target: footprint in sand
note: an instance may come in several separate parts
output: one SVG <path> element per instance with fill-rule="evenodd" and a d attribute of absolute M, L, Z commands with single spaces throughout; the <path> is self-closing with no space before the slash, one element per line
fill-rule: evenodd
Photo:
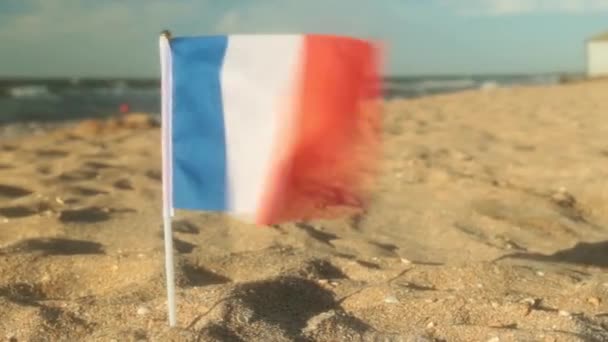
<path fill-rule="evenodd" d="M 173 222 L 173 230 L 176 232 L 187 234 L 199 234 L 200 230 L 197 226 L 190 222 L 186 220 L 180 220 Z"/>
<path fill-rule="evenodd" d="M 95 161 L 88 161 L 84 163 L 84 166 L 90 168 L 97 170 L 115 168 L 121 168 L 121 166 L 119 166 L 107 163 Z"/>
<path fill-rule="evenodd" d="M 65 157 L 69 155 L 69 152 L 64 151 L 55 149 L 43 149 L 35 151 L 35 154 L 40 157 L 49 158 L 58 158 Z"/>
<path fill-rule="evenodd" d="M 99 152 L 97 153 L 85 154 L 81 155 L 82 157 L 87 158 L 107 158 L 109 159 L 117 157 L 112 153 L 110 152 Z"/>
<path fill-rule="evenodd" d="M 173 239 L 173 244 L 176 251 L 181 254 L 187 254 L 192 252 L 196 246 L 196 245 L 190 243 L 176 238 Z"/>
<path fill-rule="evenodd" d="M 255 334 L 256 325 L 251 325 L 251 321 L 263 322 L 268 325 L 273 326 L 278 335 L 273 335 L 283 340 L 318 340 L 307 335 L 317 330 L 312 327 L 315 323 L 315 317 L 330 315 L 331 319 L 323 324 L 334 324 L 333 329 L 361 335 L 371 329 L 367 324 L 344 311 L 339 302 L 331 291 L 324 288 L 314 281 L 295 277 L 282 277 L 269 280 L 251 282 L 240 284 L 227 296 L 227 300 L 222 304 L 231 310 L 223 310 L 226 314 L 220 318 L 223 322 L 232 322 L 228 326 L 242 333 Z M 203 336 L 209 332 L 204 329 L 200 332 Z"/>
<path fill-rule="evenodd" d="M 402 288 L 404 288 L 410 291 L 437 291 L 436 287 L 432 285 L 422 285 L 408 281 L 406 282 L 400 282 L 396 283 L 396 285 Z"/>
<path fill-rule="evenodd" d="M 3 297 L 14 303 L 24 305 L 34 305 L 38 301 L 42 300 L 46 300 L 48 296 L 43 290 L 42 286 L 39 284 L 35 284 L 20 282 L 16 282 L 0 287 L 0 297 Z"/>
<path fill-rule="evenodd" d="M 72 192 L 78 195 L 85 196 L 95 196 L 99 195 L 108 194 L 108 192 L 107 191 L 81 186 L 77 186 L 72 188 L 71 189 Z"/>
<path fill-rule="evenodd" d="M 161 181 L 162 179 L 162 175 L 161 171 L 157 170 L 150 170 L 146 171 L 145 175 L 149 178 L 156 181 Z"/>
<path fill-rule="evenodd" d="M 52 173 L 53 169 L 51 165 L 41 165 L 36 168 L 37 172 L 43 175 L 48 175 Z"/>
<path fill-rule="evenodd" d="M 116 189 L 125 190 L 134 190 L 134 188 L 132 182 L 128 179 L 121 179 L 114 182 L 113 185 Z"/>
<path fill-rule="evenodd" d="M 380 265 L 379 265 L 375 263 L 365 261 L 361 260 L 356 260 L 356 263 L 362 266 L 370 269 L 374 269 L 378 270 L 381 269 Z"/>
<path fill-rule="evenodd" d="M 92 327 L 91 323 L 79 317 L 74 313 L 65 309 L 53 306 L 40 305 L 39 314 L 44 323 L 42 323 L 40 331 L 45 331 L 47 336 L 42 340 L 52 339 L 60 334 L 65 334 L 66 326 L 70 326 L 69 330 L 76 331 L 88 331 Z M 75 337 L 79 335 L 77 334 L 72 338 L 80 339 Z M 58 324 L 58 322 L 62 322 L 62 324 Z M 51 329 L 47 328 L 51 327 Z"/>
<path fill-rule="evenodd" d="M 466 222 L 459 222 L 454 222 L 453 227 L 462 233 L 463 233 L 469 238 L 490 247 L 499 249 L 504 250 L 525 250 L 527 249 L 520 244 L 504 236 L 500 235 L 492 235 L 490 236 L 487 234 L 480 228 L 473 224 Z"/>
<path fill-rule="evenodd" d="M 105 254 L 103 247 L 100 243 L 84 240 L 79 240 L 60 238 L 33 238 L 31 239 L 23 240 L 0 250 L 1 253 L 23 253 L 40 252 L 46 255 L 72 255 L 95 254 Z"/>
<path fill-rule="evenodd" d="M 65 181 L 77 181 L 90 180 L 95 178 L 99 176 L 99 171 L 104 169 L 117 168 L 121 168 L 120 166 L 94 161 L 88 161 L 83 164 L 83 168 L 65 172 L 59 175 L 59 179 Z"/>
<path fill-rule="evenodd" d="M 351 216 L 349 220 L 350 221 L 350 225 L 354 230 L 361 231 L 362 225 L 364 222 L 365 217 L 366 213 L 362 213 L 358 213 Z"/>
<path fill-rule="evenodd" d="M 0 198 L 11 199 L 22 197 L 32 194 L 33 192 L 25 188 L 20 187 L 16 186 L 6 185 L 0 184 Z"/>
<path fill-rule="evenodd" d="M 95 207 L 88 207 L 88 208 L 69 210 L 65 210 L 60 213 L 59 218 L 60 221 L 66 223 L 92 223 L 106 221 L 110 219 L 110 210 L 106 210 Z"/>
<path fill-rule="evenodd" d="M 188 254 L 192 252 L 197 246 L 193 244 L 179 239 L 174 237 L 173 240 L 173 246 L 176 251 L 181 254 Z M 156 236 L 162 239 L 164 238 L 164 233 L 162 232 L 158 232 Z"/>
<path fill-rule="evenodd" d="M 399 249 L 400 248 L 395 245 L 387 243 L 383 243 L 375 241 L 370 241 L 371 244 L 376 246 L 390 253 L 392 253 L 396 254 L 396 253 Z"/>
<path fill-rule="evenodd" d="M 336 266 L 332 263 L 328 261 L 323 259 L 316 259 L 309 260 L 305 262 L 296 269 L 291 272 L 287 274 L 291 274 L 308 279 L 347 279 L 348 277 L 340 268 Z"/>
<path fill-rule="evenodd" d="M 25 217 L 32 216 L 38 213 L 38 211 L 28 207 L 24 206 L 12 206 L 8 207 L 0 207 L 0 216 L 2 216 L 6 218 L 21 218 Z"/>
<path fill-rule="evenodd" d="M 75 170 L 71 171 L 65 172 L 59 175 L 59 179 L 63 181 L 77 181 L 90 180 L 95 178 L 98 176 L 98 172 L 93 170 Z"/>
<path fill-rule="evenodd" d="M 320 242 L 330 246 L 334 247 L 331 241 L 338 239 L 338 236 L 333 234 L 324 232 L 315 228 L 312 224 L 305 223 L 300 222 L 295 224 L 296 227 L 300 229 L 305 231 L 310 237 Z"/>
<path fill-rule="evenodd" d="M 180 272 L 182 273 L 184 280 L 182 285 L 188 287 L 195 287 L 227 283 L 232 281 L 230 278 L 220 275 L 200 266 L 186 262 L 180 265 Z"/>
<path fill-rule="evenodd" d="M 516 144 L 514 145 L 513 146 L 514 150 L 519 151 L 527 152 L 531 152 L 536 150 L 536 146 L 527 144 Z"/>

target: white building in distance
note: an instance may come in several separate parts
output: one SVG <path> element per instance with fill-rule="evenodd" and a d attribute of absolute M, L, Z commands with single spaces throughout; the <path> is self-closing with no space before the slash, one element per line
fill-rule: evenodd
<path fill-rule="evenodd" d="M 608 77 L 608 32 L 604 32 L 587 40 L 587 77 Z"/>

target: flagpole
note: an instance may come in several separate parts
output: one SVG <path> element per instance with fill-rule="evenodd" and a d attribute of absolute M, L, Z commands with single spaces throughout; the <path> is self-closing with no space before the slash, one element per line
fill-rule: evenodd
<path fill-rule="evenodd" d="M 173 205 L 172 204 L 172 181 L 171 152 L 172 128 L 171 130 L 172 92 L 171 55 L 170 45 L 171 33 L 167 30 L 161 32 L 159 41 L 161 70 L 161 115 L 162 119 L 161 138 L 162 160 L 163 206 L 162 210 L 164 233 L 165 257 L 166 280 L 169 326 L 172 327 L 176 326 L 176 310 L 174 268 L 173 253 L 172 220 Z"/>

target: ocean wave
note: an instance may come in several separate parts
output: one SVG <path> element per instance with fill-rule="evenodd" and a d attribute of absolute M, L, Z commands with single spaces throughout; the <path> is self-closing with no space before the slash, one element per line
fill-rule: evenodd
<path fill-rule="evenodd" d="M 101 117 L 119 112 L 126 106 L 132 111 L 158 113 L 160 109 L 159 81 L 154 79 L 146 80 L 89 80 L 67 79 L 65 80 L 39 80 L 35 81 L 25 80 L 0 80 L 0 124 L 11 122 L 68 120 L 91 117 Z M 477 89 L 483 91 L 501 87 L 509 87 L 523 85 L 534 85 L 559 83 L 560 75 L 446 75 L 444 76 L 409 76 L 386 78 L 382 85 L 383 97 L 387 99 L 398 98 L 415 98 L 446 93 Z"/>
<path fill-rule="evenodd" d="M 49 91 L 48 87 L 41 85 L 25 85 L 23 86 L 17 86 L 9 88 L 8 91 L 9 96 L 16 99 L 27 99 L 36 98 L 55 99 L 58 97 Z"/>
<path fill-rule="evenodd" d="M 436 76 L 428 77 L 400 77 L 388 79 L 385 83 L 384 87 L 384 91 L 387 98 L 401 97 L 408 98 L 454 92 L 473 89 L 488 90 L 503 87 L 509 87 L 527 85 L 549 85 L 559 83 L 560 78 L 559 75 L 549 74 L 547 75 L 489 75 L 465 77 Z"/>
<path fill-rule="evenodd" d="M 500 86 L 498 82 L 494 81 L 485 81 L 480 84 L 479 89 L 484 90 L 489 90 L 498 88 Z"/>
<path fill-rule="evenodd" d="M 454 89 L 471 88 L 476 86 L 476 82 L 471 79 L 456 79 L 454 80 L 433 80 L 423 81 L 419 82 L 416 86 L 422 89 Z"/>

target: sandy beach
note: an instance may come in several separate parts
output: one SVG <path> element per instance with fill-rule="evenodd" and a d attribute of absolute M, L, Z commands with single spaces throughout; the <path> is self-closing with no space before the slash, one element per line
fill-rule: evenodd
<path fill-rule="evenodd" d="M 160 129 L 137 115 L 128 122 L 87 122 L 30 136 L 0 137 L 0 340 L 13 341 L 545 341 L 608 341 L 608 80 L 564 85 L 479 90 L 407 100 L 390 100 L 384 104 L 384 158 L 373 201 L 366 212 L 339 220 L 302 222 L 260 228 L 217 213 L 177 212 L 174 237 L 178 291 L 178 329 L 167 328 L 161 212 Z"/>

